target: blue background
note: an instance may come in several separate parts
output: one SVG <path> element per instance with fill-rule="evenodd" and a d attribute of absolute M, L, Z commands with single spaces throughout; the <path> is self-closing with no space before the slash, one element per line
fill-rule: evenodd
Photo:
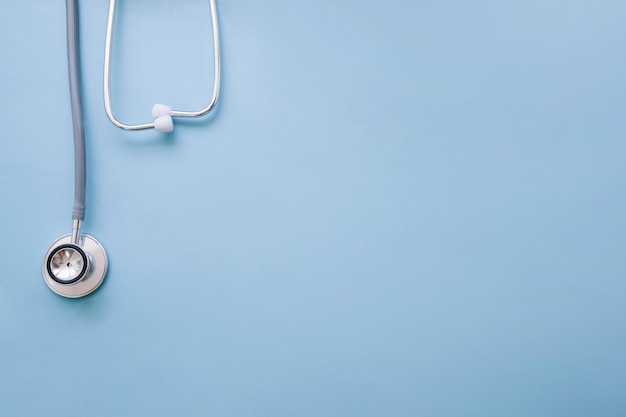
<path fill-rule="evenodd" d="M 540 0 L 523 2 L 477 1 L 326 1 L 320 2 L 225 0 L 218 4 L 223 46 L 223 93 L 216 113 L 200 122 L 181 122 L 173 134 L 120 131 L 108 121 L 103 110 L 102 70 L 107 1 L 82 1 L 80 11 L 89 167 L 88 212 L 84 230 L 106 246 L 111 264 L 106 284 L 90 297 L 71 301 L 51 293 L 41 278 L 41 259 L 50 242 L 69 231 L 73 186 L 71 127 L 65 55 L 65 9 L 61 1 L 35 0 L 5 3 L 0 17 L 1 57 L 0 226 L 0 414 L 4 416 L 534 416 L 626 416 L 626 123 L 626 2 Z M 184 108 L 202 107 L 208 100 L 212 79 L 208 1 L 121 1 L 113 57 L 113 107 L 125 122 L 146 122 L 155 100 Z"/>

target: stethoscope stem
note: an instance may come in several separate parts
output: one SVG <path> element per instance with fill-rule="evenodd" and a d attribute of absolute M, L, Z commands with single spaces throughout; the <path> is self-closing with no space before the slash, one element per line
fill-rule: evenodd
<path fill-rule="evenodd" d="M 73 225 L 72 230 L 71 239 L 70 243 L 77 245 L 79 244 L 80 234 L 81 220 L 75 219 L 73 221 Z"/>

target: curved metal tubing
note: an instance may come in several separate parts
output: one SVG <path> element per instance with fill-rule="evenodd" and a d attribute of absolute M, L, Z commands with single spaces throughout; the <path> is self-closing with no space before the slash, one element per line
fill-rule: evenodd
<path fill-rule="evenodd" d="M 104 98 L 105 110 L 108 117 L 113 124 L 118 127 L 127 130 L 140 130 L 154 128 L 155 126 L 154 122 L 150 123 L 130 125 L 119 121 L 114 115 L 112 111 L 110 97 L 110 69 L 111 53 L 112 35 L 114 23 L 116 0 L 110 0 L 109 7 L 105 45 L 104 70 Z M 171 116 L 176 117 L 197 117 L 205 115 L 213 109 L 219 96 L 220 82 L 221 75 L 219 31 L 216 4 L 216 0 L 209 0 L 211 12 L 211 17 L 213 37 L 214 61 L 214 76 L 213 93 L 210 103 L 204 108 L 197 111 L 193 111 L 171 110 Z"/>

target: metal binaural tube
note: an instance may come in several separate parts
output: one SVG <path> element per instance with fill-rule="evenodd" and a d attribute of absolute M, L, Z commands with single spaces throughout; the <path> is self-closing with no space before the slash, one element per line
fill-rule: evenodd
<path fill-rule="evenodd" d="M 116 5 L 116 0 L 110 0 L 108 14 L 105 42 L 103 94 L 105 111 L 110 121 L 117 127 L 127 130 L 139 130 L 155 128 L 155 123 L 133 124 L 127 124 L 118 120 L 113 113 L 111 104 L 110 83 L 111 51 Z M 213 92 L 209 104 L 199 111 L 171 110 L 171 116 L 176 117 L 196 117 L 205 115 L 211 111 L 216 105 L 219 95 L 221 80 L 221 59 L 219 30 L 217 12 L 216 0 L 209 0 L 210 5 L 214 56 L 214 73 Z"/>

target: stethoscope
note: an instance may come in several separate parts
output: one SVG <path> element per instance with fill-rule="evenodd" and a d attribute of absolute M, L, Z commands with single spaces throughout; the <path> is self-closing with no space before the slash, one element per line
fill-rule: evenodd
<path fill-rule="evenodd" d="M 78 36 L 78 9 L 77 0 L 66 0 L 67 18 L 67 48 L 71 111 L 73 128 L 75 163 L 75 194 L 72 215 L 72 233 L 60 237 L 51 244 L 43 258 L 42 272 L 46 283 L 52 291 L 64 297 L 77 298 L 85 296 L 96 290 L 104 281 L 108 268 L 108 258 L 104 247 L 92 236 L 81 233 L 81 226 L 85 216 L 86 167 L 85 139 L 82 110 Z M 214 63 L 214 77 L 213 92 L 210 103 L 203 109 L 196 111 L 187 111 L 173 110 L 162 104 L 155 104 L 152 110 L 153 121 L 149 123 L 131 125 L 120 122 L 113 114 L 110 101 L 110 77 L 111 47 L 116 4 L 116 0 L 110 0 L 106 33 L 104 67 L 104 101 L 106 114 L 112 123 L 117 127 L 128 130 L 137 130 L 153 128 L 163 132 L 171 132 L 174 128 L 173 117 L 197 117 L 205 115 L 213 109 L 218 99 L 220 84 L 220 58 L 218 20 L 215 0 L 210 0 L 211 18 L 213 37 Z"/>

